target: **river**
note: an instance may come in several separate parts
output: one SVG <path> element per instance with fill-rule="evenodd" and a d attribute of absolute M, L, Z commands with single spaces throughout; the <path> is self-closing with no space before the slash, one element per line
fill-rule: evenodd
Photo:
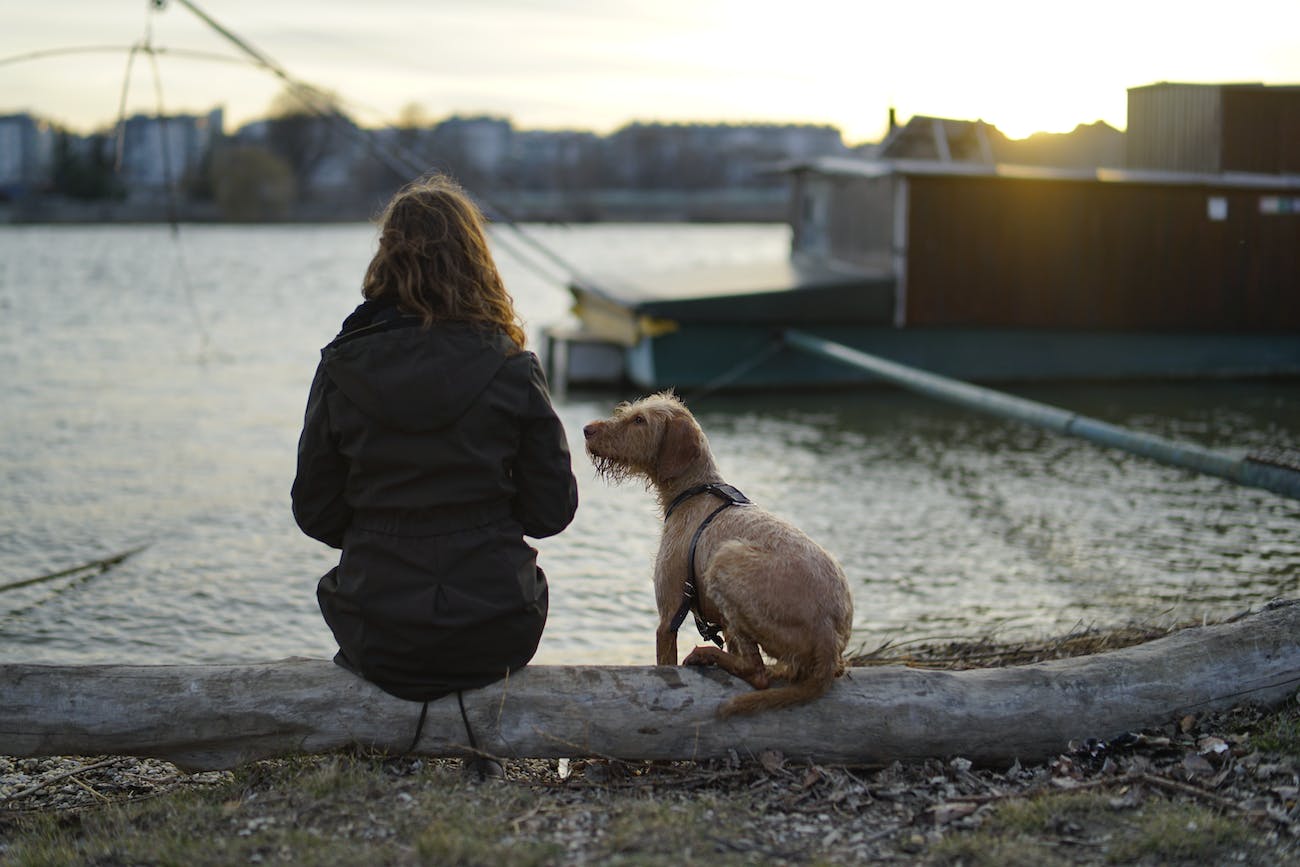
<path fill-rule="evenodd" d="M 297 531 L 287 502 L 302 411 L 319 350 L 359 299 L 359 280 L 376 242 L 371 225 L 183 226 L 0 227 L 0 586 L 139 548 L 114 568 L 0 592 L 0 660 L 69 663 L 231 662 L 333 654 L 332 639 L 315 606 L 314 583 L 336 554 Z M 1223 616 L 1278 595 L 1295 595 L 1300 584 L 1300 503 L 887 389 L 850 392 L 705 396 L 692 403 L 727 479 L 777 513 L 794 520 L 840 559 L 851 579 L 856 611 L 855 647 L 930 638 L 1037 637 L 1078 628 Z M 638 484 L 611 487 L 595 477 L 581 447 L 581 427 L 629 395 L 574 392 L 556 405 L 569 432 L 582 504 L 570 530 L 536 544 L 551 581 L 552 614 L 536 661 L 550 663 L 650 663 L 655 622 L 650 575 L 658 529 L 653 500 Z M 1219 383 L 1037 386 L 1016 393 L 1134 428 L 1239 454 L 1263 445 L 1300 444 L 1300 386 L 1294 383 Z M 786 228 L 767 225 L 530 226 L 531 236 L 582 269 L 733 262 L 779 255 L 789 242 Z M 510 251 L 527 250 L 512 234 L 494 238 L 502 272 L 532 335 L 567 316 L 568 297 Z"/>

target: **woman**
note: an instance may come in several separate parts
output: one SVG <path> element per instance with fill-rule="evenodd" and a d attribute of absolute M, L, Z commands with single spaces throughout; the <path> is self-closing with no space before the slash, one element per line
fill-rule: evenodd
<path fill-rule="evenodd" d="M 400 698 L 426 702 L 460 689 L 483 686 L 528 663 L 537 648 L 547 614 L 548 584 L 524 535 L 540 538 L 558 533 L 571 522 L 578 504 L 565 433 L 552 407 L 537 356 L 524 350 L 525 336 L 488 249 L 480 213 L 454 181 L 437 177 L 412 184 L 397 194 L 382 216 L 379 248 L 365 273 L 362 304 L 346 319 L 338 337 L 325 347 L 309 394 L 292 493 L 294 515 L 303 532 L 342 551 L 339 565 L 320 578 L 317 594 L 322 613 L 339 644 L 336 662 Z"/>

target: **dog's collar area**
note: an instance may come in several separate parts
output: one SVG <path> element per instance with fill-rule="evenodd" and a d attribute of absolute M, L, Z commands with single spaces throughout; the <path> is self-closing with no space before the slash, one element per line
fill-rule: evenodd
<path fill-rule="evenodd" d="M 709 621 L 703 617 L 703 611 L 698 590 L 695 563 L 697 546 L 705 529 L 720 513 L 731 507 L 753 505 L 752 501 L 737 489 L 729 485 L 716 483 L 707 483 L 690 488 L 675 498 L 666 511 L 665 520 L 669 517 L 675 508 L 683 502 L 702 493 L 709 493 L 725 500 L 704 519 L 696 530 L 691 540 L 688 555 L 688 572 L 683 593 L 683 600 L 671 622 L 671 630 L 676 633 L 689 613 L 693 611 L 696 626 L 702 637 L 720 647 L 724 646 L 720 625 Z"/>
<path fill-rule="evenodd" d="M 665 521 L 670 517 L 674 510 L 684 502 L 703 493 L 710 493 L 726 501 L 726 505 L 750 505 L 754 504 L 744 494 L 734 487 L 726 484 L 718 483 L 707 483 L 692 487 L 681 493 L 670 503 L 665 512 Z"/>

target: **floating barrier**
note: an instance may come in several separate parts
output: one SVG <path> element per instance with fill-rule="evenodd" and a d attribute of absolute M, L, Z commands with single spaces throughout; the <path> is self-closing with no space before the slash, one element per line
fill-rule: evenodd
<path fill-rule="evenodd" d="M 797 330 L 787 330 L 782 336 L 788 346 L 862 369 L 886 381 L 920 394 L 964 406 L 977 411 L 1015 420 L 1149 458 L 1165 464 L 1223 478 L 1241 485 L 1259 488 L 1300 500 L 1300 472 L 1278 463 L 1270 463 L 1248 457 L 1239 458 L 1197 446 L 1131 430 L 1063 409 L 936 374 L 865 352 Z"/>

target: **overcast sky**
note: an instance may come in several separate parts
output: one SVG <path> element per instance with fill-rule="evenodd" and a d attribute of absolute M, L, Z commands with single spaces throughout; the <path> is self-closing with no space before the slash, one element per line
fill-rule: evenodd
<path fill-rule="evenodd" d="M 339 94 L 357 121 L 370 126 L 392 121 L 411 103 L 435 120 L 454 113 L 506 116 L 521 128 L 575 128 L 607 133 L 630 121 L 806 122 L 836 124 L 850 143 L 878 140 L 892 104 L 903 121 L 915 113 L 987 120 L 1014 137 L 1102 120 L 1125 127 L 1126 88 L 1160 81 L 1300 83 L 1300 0 L 1023 2 L 1019 0 L 894 0 L 531 0 L 194 0 L 200 8 L 302 80 Z M 156 48 L 240 57 L 236 50 L 176 0 L 153 12 L 151 0 L 0 0 L 0 114 L 26 110 L 84 132 L 114 122 L 124 88 L 129 112 L 155 112 L 160 101 L 167 114 L 226 108 L 228 129 L 264 114 L 281 85 L 267 72 L 242 64 L 164 54 L 158 61 L 158 83 L 146 57 L 138 56 L 127 79 L 127 48 L 147 38 Z M 6 63 L 24 53 L 83 47 L 105 49 Z"/>

